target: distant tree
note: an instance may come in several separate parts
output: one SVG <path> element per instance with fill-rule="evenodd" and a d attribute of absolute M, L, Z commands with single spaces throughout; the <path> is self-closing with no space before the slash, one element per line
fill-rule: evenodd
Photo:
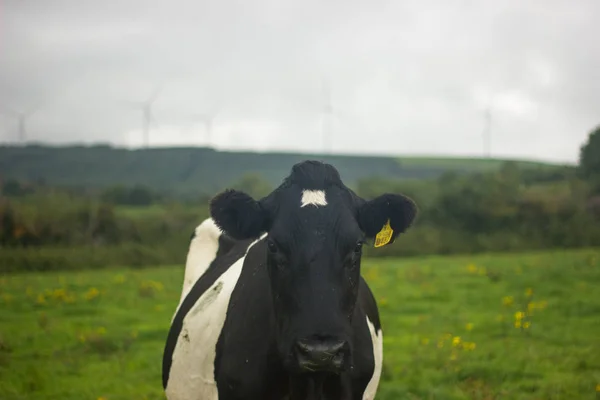
<path fill-rule="evenodd" d="M 516 205 L 519 194 L 519 171 L 514 164 L 506 163 L 499 171 L 485 174 L 478 173 L 459 178 L 447 176 L 444 181 L 440 182 L 440 194 L 432 208 L 431 214 L 433 222 L 439 226 L 443 226 L 472 233 L 483 233 L 506 228 L 513 222 L 517 210 Z"/>
<path fill-rule="evenodd" d="M 14 211 L 10 203 L 7 201 L 0 204 L 0 245 L 4 245 L 8 244 L 12 241 L 13 237 L 13 233 L 16 227 L 16 216 Z"/>
<path fill-rule="evenodd" d="M 114 244 L 119 242 L 120 236 L 120 232 L 116 217 L 112 206 L 105 204 L 101 204 L 96 211 L 95 220 L 95 225 L 92 229 L 92 237 L 97 241 Z"/>
<path fill-rule="evenodd" d="M 269 194 L 273 189 L 270 183 L 259 174 L 250 172 L 242 176 L 241 179 L 232 185 L 233 188 L 239 190 L 244 191 L 256 199 L 263 197 Z"/>
<path fill-rule="evenodd" d="M 22 194 L 23 193 L 23 189 L 21 185 L 18 181 L 12 179 L 8 179 L 3 185 L 2 189 L 2 193 L 6 196 L 18 196 Z"/>
<path fill-rule="evenodd" d="M 151 189 L 141 185 L 135 185 L 134 187 L 128 188 L 121 186 L 117 186 L 109 188 L 102 193 L 101 198 L 103 201 L 118 205 L 141 206 L 147 206 L 152 204 L 157 200 L 157 196 Z"/>
<path fill-rule="evenodd" d="M 128 204 L 135 206 L 146 206 L 151 205 L 154 201 L 154 193 L 148 187 L 137 185 L 131 189 L 129 193 L 128 200 Z"/>
<path fill-rule="evenodd" d="M 518 184 L 521 180 L 521 171 L 517 163 L 513 161 L 507 161 L 502 163 L 497 174 L 495 174 L 499 176 L 503 179 Z"/>
<path fill-rule="evenodd" d="M 391 179 L 379 177 L 370 177 L 358 180 L 356 187 L 356 191 L 358 195 L 366 199 L 372 199 L 384 193 L 399 193 L 409 197 L 416 202 L 419 212 L 419 221 L 420 223 L 427 219 L 427 214 L 426 210 L 433 204 L 438 194 L 438 187 L 435 179 Z"/>
<path fill-rule="evenodd" d="M 100 196 L 101 200 L 107 202 L 114 204 L 121 204 L 125 201 L 126 197 L 126 189 L 122 186 L 115 186 L 107 189 L 102 192 Z"/>
<path fill-rule="evenodd" d="M 581 147 L 580 152 L 579 167 L 583 176 L 587 178 L 596 178 L 600 176 L 600 126 L 599 126 L 589 134 L 587 142 Z"/>

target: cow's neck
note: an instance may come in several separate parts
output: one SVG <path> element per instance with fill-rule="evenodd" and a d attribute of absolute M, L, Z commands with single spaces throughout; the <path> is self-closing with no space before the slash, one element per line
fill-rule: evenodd
<path fill-rule="evenodd" d="M 290 379 L 290 395 L 289 400 L 342 400 L 351 399 L 347 389 L 343 383 L 343 377 L 334 375 L 316 373 L 312 374 L 292 376 Z"/>

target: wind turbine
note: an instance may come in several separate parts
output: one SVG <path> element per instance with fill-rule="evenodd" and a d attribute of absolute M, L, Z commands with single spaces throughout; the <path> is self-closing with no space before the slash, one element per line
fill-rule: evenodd
<path fill-rule="evenodd" d="M 207 112 L 199 113 L 188 114 L 187 116 L 183 116 L 182 119 L 189 121 L 191 118 L 191 125 L 184 129 L 183 132 L 189 131 L 195 124 L 199 123 L 204 126 L 205 136 L 205 144 L 210 147 L 212 140 L 213 129 L 214 125 L 214 121 L 218 115 L 219 111 L 216 109 Z"/>
<path fill-rule="evenodd" d="M 24 146 L 27 140 L 26 123 L 27 118 L 31 116 L 39 107 L 39 104 L 24 111 L 16 111 L 12 109 L 6 107 L 2 107 L 2 112 L 6 115 L 11 116 L 17 119 L 18 128 L 17 141 Z"/>
<path fill-rule="evenodd" d="M 196 120 L 203 124 L 205 129 L 205 141 L 206 145 L 210 147 L 213 137 L 212 138 L 214 123 L 214 121 L 218 115 L 218 111 L 212 111 L 208 112 L 195 114 L 193 116 Z"/>
<path fill-rule="evenodd" d="M 352 120 L 352 125 L 357 126 L 363 131 L 362 134 L 366 133 L 365 126 L 358 120 L 344 111 L 334 106 L 333 103 L 332 92 L 330 83 L 328 79 L 323 79 L 323 96 L 324 100 L 321 111 L 322 115 L 322 144 L 324 153 L 333 153 L 334 145 L 333 141 L 334 137 L 334 121 L 342 122 Z"/>
<path fill-rule="evenodd" d="M 488 106 L 484 113 L 484 120 L 483 139 L 484 153 L 485 157 L 490 158 L 491 156 L 491 120 L 492 116 L 491 115 L 491 107 Z"/>
<path fill-rule="evenodd" d="M 321 117 L 321 138 L 322 150 L 325 154 L 333 152 L 334 126 L 334 120 L 339 122 L 351 120 L 353 125 L 358 126 L 366 132 L 366 130 L 362 123 L 351 115 L 338 108 L 333 105 L 331 86 L 328 79 L 322 78 L 322 91 L 323 99 L 317 107 L 314 101 L 310 101 L 302 100 L 298 97 L 294 96 L 288 99 L 297 107 L 308 108 L 313 112 L 318 112 Z"/>
<path fill-rule="evenodd" d="M 322 113 L 322 143 L 324 153 L 332 152 L 333 148 L 333 129 L 334 107 L 333 109 L 331 90 L 328 80 L 323 80 L 323 89 L 324 101 Z"/>
<path fill-rule="evenodd" d="M 151 106 L 155 101 L 159 94 L 162 90 L 162 85 L 158 85 L 154 90 L 146 101 L 147 102 L 142 103 L 142 114 L 143 118 L 142 122 L 143 130 L 143 141 L 144 147 L 149 148 L 149 131 L 151 122 L 156 122 L 152 114 Z"/>
<path fill-rule="evenodd" d="M 149 143 L 150 125 L 157 122 L 153 115 L 152 110 L 152 105 L 156 100 L 158 96 L 162 91 L 162 83 L 161 85 L 157 85 L 146 100 L 142 102 L 135 102 L 129 101 L 125 102 L 131 106 L 140 107 L 142 112 L 142 133 L 143 147 L 147 148 L 149 147 Z"/>

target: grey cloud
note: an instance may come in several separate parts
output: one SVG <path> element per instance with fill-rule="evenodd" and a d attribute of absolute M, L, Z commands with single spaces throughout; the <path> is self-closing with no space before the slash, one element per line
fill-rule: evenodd
<path fill-rule="evenodd" d="M 587 133 L 599 122 L 600 86 L 600 53 L 593 37 L 600 6 L 597 1 L 477 1 L 370 2 L 273 1 L 166 2 L 134 0 L 105 3 L 58 0 L 45 2 L 9 1 L 5 6 L 6 31 L 0 61 L 0 104 L 23 109 L 43 98 L 47 100 L 28 122 L 31 138 L 47 141 L 109 141 L 119 144 L 140 145 L 141 111 L 126 103 L 145 100 L 158 82 L 165 86 L 154 107 L 158 128 L 152 132 L 153 143 L 203 144 L 204 132 L 193 114 L 220 110 L 215 123 L 215 144 L 222 148 L 295 149 L 318 151 L 321 145 L 322 78 L 328 76 L 337 115 L 334 134 L 335 151 L 348 152 L 481 155 L 483 111 L 490 101 L 493 105 L 493 153 L 498 155 L 574 162 Z M 3 116 L 4 140 L 14 137 L 14 120 Z"/>

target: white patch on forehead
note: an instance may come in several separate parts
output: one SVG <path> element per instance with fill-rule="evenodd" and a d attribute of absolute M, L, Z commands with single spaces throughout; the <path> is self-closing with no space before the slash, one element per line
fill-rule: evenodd
<path fill-rule="evenodd" d="M 328 204 L 326 200 L 325 191 L 321 190 L 303 190 L 302 195 L 301 203 L 301 207 L 304 207 L 308 205 L 321 206 L 325 206 Z"/>

